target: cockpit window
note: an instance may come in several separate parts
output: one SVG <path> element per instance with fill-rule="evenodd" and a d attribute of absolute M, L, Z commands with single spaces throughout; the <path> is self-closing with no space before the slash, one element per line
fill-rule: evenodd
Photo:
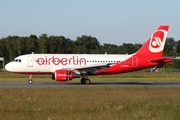
<path fill-rule="evenodd" d="M 13 62 L 21 62 L 21 59 L 15 59 L 13 60 L 11 61 Z"/>

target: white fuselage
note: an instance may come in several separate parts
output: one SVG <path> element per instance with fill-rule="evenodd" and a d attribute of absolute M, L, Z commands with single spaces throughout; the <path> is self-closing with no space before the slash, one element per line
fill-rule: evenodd
<path fill-rule="evenodd" d="M 6 70 L 13 72 L 26 73 L 26 72 L 46 73 L 53 73 L 58 69 L 71 69 L 83 66 L 90 66 L 95 64 L 106 63 L 111 63 L 122 62 L 126 60 L 132 56 L 132 54 L 130 55 L 118 55 L 104 54 L 29 54 L 25 55 L 22 55 L 18 57 L 17 57 L 11 62 L 6 65 Z"/>

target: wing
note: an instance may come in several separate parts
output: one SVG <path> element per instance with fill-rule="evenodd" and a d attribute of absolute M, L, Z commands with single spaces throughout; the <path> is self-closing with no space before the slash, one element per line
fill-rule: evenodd
<path fill-rule="evenodd" d="M 92 74 L 96 74 L 95 70 L 96 71 L 97 70 L 101 71 L 99 70 L 103 68 L 105 69 L 109 69 L 110 66 L 114 64 L 115 63 L 98 63 L 100 64 L 95 64 L 83 66 L 71 67 L 62 68 L 62 69 L 75 70 L 81 72 L 86 72 L 87 74 L 87 72 Z"/>

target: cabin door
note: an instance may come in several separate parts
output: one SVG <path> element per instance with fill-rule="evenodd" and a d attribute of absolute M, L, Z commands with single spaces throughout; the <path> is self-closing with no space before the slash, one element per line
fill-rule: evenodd
<path fill-rule="evenodd" d="M 33 67 L 33 56 L 28 56 L 28 67 Z"/>
<path fill-rule="evenodd" d="M 132 59 L 132 67 L 138 67 L 138 57 L 137 56 L 133 56 Z"/>

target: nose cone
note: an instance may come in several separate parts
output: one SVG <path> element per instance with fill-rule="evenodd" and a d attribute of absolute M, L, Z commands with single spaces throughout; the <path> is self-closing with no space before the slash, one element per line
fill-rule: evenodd
<path fill-rule="evenodd" d="M 11 66 L 13 65 L 9 63 L 5 65 L 5 69 L 8 71 L 12 71 L 13 66 Z"/>

